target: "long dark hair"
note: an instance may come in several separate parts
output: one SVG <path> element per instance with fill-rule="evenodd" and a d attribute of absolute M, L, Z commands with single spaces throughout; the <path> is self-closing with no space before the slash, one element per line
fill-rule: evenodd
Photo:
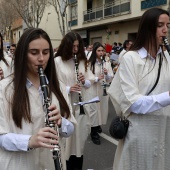
<path fill-rule="evenodd" d="M 92 71 L 94 75 L 95 73 L 95 66 L 97 55 L 96 56 L 96 51 L 99 47 L 103 47 L 101 48 L 105 49 L 103 45 L 101 43 L 97 42 L 96 41 L 93 45 L 93 48 L 92 53 L 89 59 L 89 61 L 91 64 L 91 68 L 90 68 Z"/>
<path fill-rule="evenodd" d="M 148 10 L 143 14 L 139 24 L 138 32 L 137 37 L 134 43 L 131 47 L 130 50 L 138 50 L 142 48 L 143 47 L 145 47 L 148 52 L 149 49 L 155 52 L 155 54 L 156 54 L 158 50 L 156 34 L 157 29 L 158 25 L 159 16 L 163 14 L 165 14 L 169 16 L 169 13 L 166 11 L 162 9 L 158 8 L 152 8 Z"/>
<path fill-rule="evenodd" d="M 0 34 L 0 40 L 1 38 L 0 47 L 0 62 L 2 60 L 8 67 L 9 65 L 4 57 L 3 48 L 3 37 L 1 33 Z"/>
<path fill-rule="evenodd" d="M 22 128 L 22 119 L 30 123 L 32 122 L 30 112 L 30 107 L 29 98 L 26 86 L 27 78 L 27 73 L 28 69 L 27 65 L 28 61 L 28 53 L 29 43 L 37 39 L 42 37 L 44 39 L 49 43 L 50 49 L 50 55 L 48 63 L 46 68 L 44 72 L 45 72 L 46 75 L 49 82 L 49 92 L 51 97 L 51 92 L 53 92 L 57 98 L 58 99 L 61 111 L 61 115 L 66 117 L 67 118 L 69 117 L 70 113 L 70 111 L 66 101 L 65 100 L 60 90 L 59 83 L 56 73 L 56 72 L 53 55 L 53 50 L 51 42 L 49 37 L 45 31 L 39 28 L 30 28 L 25 31 L 21 37 L 19 41 L 15 52 L 14 65 L 14 76 L 13 80 L 14 88 L 14 92 L 12 100 L 12 116 L 15 123 L 17 127 Z"/>
<path fill-rule="evenodd" d="M 70 32 L 66 34 L 63 38 L 60 45 L 59 46 L 59 47 L 56 54 L 55 53 L 55 57 L 60 56 L 61 56 L 62 60 L 66 60 L 65 61 L 70 59 L 73 58 L 73 54 L 72 49 L 73 51 L 73 45 L 74 41 L 78 40 L 79 44 L 79 48 L 77 54 L 76 53 L 78 61 L 78 62 L 82 60 L 86 61 L 85 62 L 85 70 L 87 70 L 87 59 L 85 55 L 84 49 L 84 45 L 83 41 L 81 37 L 78 33 L 74 32 Z"/>

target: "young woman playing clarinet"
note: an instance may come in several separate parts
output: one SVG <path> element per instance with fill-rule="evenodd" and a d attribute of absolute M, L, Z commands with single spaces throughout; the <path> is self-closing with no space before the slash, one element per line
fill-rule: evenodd
<path fill-rule="evenodd" d="M 73 32 L 69 32 L 63 38 L 59 47 L 56 55 L 55 62 L 59 79 L 62 86 L 63 87 L 62 91 L 64 94 L 66 90 L 69 97 L 69 101 L 67 102 L 71 104 L 72 110 L 74 116 L 77 121 L 77 125 L 75 127 L 75 132 L 70 138 L 66 139 L 66 153 L 68 161 L 67 166 L 68 170 L 82 170 L 83 162 L 83 155 L 85 142 L 87 138 L 89 131 L 89 123 L 88 112 L 86 108 L 86 105 L 82 107 L 83 106 L 76 106 L 72 103 L 77 103 L 81 101 L 86 101 L 86 97 L 88 97 L 86 91 L 91 85 L 94 81 L 95 78 L 87 66 L 87 61 L 84 50 L 83 41 L 78 33 Z"/>
<path fill-rule="evenodd" d="M 64 156 L 63 145 L 61 138 L 70 136 L 74 130 L 74 125 L 70 122 L 72 119 L 68 105 L 61 92 L 56 73 L 53 55 L 53 49 L 49 37 L 46 32 L 38 28 L 30 28 L 25 31 L 19 41 L 16 50 L 14 61 L 14 73 L 8 77 L 0 81 L 0 167 L 6 170 L 16 169 L 17 170 L 42 170 L 46 169 L 55 170 L 52 150 L 58 145 L 61 155 L 60 157 L 62 170 L 66 170 L 66 161 Z M 40 65 L 44 72 L 49 92 L 49 108 L 44 108 L 44 91 L 42 91 L 40 83 L 39 69 Z M 55 128 L 46 127 L 44 122 L 46 115 L 45 110 L 49 109 L 47 117 L 49 121 L 54 123 L 54 126 L 58 127 L 59 133 L 59 137 Z"/>
<path fill-rule="evenodd" d="M 112 69 L 111 64 L 110 62 L 106 62 L 104 58 L 104 48 L 101 43 L 97 42 L 96 41 L 93 45 L 93 48 L 92 53 L 89 59 L 90 67 L 90 68 L 92 72 L 95 76 L 95 82 L 88 91 L 88 92 L 91 96 L 89 97 L 93 98 L 95 96 L 99 96 L 100 102 L 98 103 L 93 103 L 88 105 L 89 109 L 90 118 L 91 122 L 91 138 L 94 144 L 100 145 L 100 137 L 98 133 L 100 133 L 102 132 L 101 125 L 102 125 L 106 124 L 108 115 L 108 101 L 109 97 L 107 94 L 107 87 L 112 80 L 113 78 L 113 73 Z"/>
<path fill-rule="evenodd" d="M 170 24 L 168 11 L 160 8 L 150 8 L 149 10 L 145 11 L 140 20 L 137 36 L 134 43 L 128 52 L 123 55 L 117 72 L 108 91 L 117 114 L 127 117 L 130 122 L 130 125 L 125 138 L 119 141 L 114 160 L 113 170 L 170 170 L 170 162 L 168 158 L 170 157 L 170 151 L 169 147 L 170 141 L 170 71 L 170 57 L 163 47 L 163 37 L 168 35 L 168 29 Z"/>

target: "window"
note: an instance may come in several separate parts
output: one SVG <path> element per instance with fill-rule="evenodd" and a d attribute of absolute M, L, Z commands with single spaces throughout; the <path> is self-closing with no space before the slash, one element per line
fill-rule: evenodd
<path fill-rule="evenodd" d="M 71 17 L 72 19 L 76 19 L 77 17 L 77 4 L 73 5 L 71 7 Z"/>

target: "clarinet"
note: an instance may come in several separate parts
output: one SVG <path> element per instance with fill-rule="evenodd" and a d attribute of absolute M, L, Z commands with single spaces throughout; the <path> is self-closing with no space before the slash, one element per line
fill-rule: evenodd
<path fill-rule="evenodd" d="M 105 81 L 104 78 L 102 83 L 103 89 L 103 96 L 107 96 L 106 87 L 108 86 Z M 103 63 L 105 62 L 103 58 L 103 56 L 100 57 L 101 61 L 101 70 L 103 71 L 101 71 L 104 76 L 104 70 Z"/>
<path fill-rule="evenodd" d="M 170 45 L 167 38 L 166 37 L 162 37 L 164 44 L 170 56 Z"/>
<path fill-rule="evenodd" d="M 76 78 L 77 84 L 81 85 L 80 84 L 81 82 L 79 80 L 79 64 L 77 59 L 77 55 L 76 54 L 74 55 L 75 67 Z M 83 105 L 80 105 L 80 115 L 84 115 L 85 113 Z M 82 97 L 80 92 L 78 93 L 79 95 L 79 102 L 82 102 Z"/>
<path fill-rule="evenodd" d="M 52 128 L 57 131 L 57 135 L 59 138 L 59 134 L 58 127 L 57 125 L 56 127 L 54 121 L 49 121 L 49 117 L 48 114 L 50 111 L 48 109 L 49 105 L 50 107 L 51 102 L 49 97 L 47 84 L 46 82 L 46 78 L 44 74 L 44 71 L 41 65 L 40 67 L 39 65 L 38 70 L 38 71 L 40 79 L 40 83 L 41 89 L 43 93 L 44 106 L 46 114 L 45 115 L 45 123 L 46 127 L 48 127 Z M 51 150 L 53 154 L 53 158 L 55 167 L 55 170 L 63 170 L 61 160 L 61 152 L 59 144 L 56 144 L 58 145 L 54 145 L 56 146 Z"/>

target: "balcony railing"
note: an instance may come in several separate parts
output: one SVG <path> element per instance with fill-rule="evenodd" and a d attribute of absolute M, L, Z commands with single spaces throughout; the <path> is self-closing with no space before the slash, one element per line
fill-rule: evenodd
<path fill-rule="evenodd" d="M 166 5 L 167 4 L 167 0 L 144 0 L 146 1 L 142 1 L 141 4 L 141 9 L 145 9 L 153 7 L 162 5 Z"/>
<path fill-rule="evenodd" d="M 130 0 L 116 0 L 113 2 L 105 4 L 102 6 L 95 8 L 93 8 L 83 12 L 84 16 L 84 22 L 86 22 L 102 19 L 109 17 L 120 15 L 126 14 L 130 13 Z"/>

